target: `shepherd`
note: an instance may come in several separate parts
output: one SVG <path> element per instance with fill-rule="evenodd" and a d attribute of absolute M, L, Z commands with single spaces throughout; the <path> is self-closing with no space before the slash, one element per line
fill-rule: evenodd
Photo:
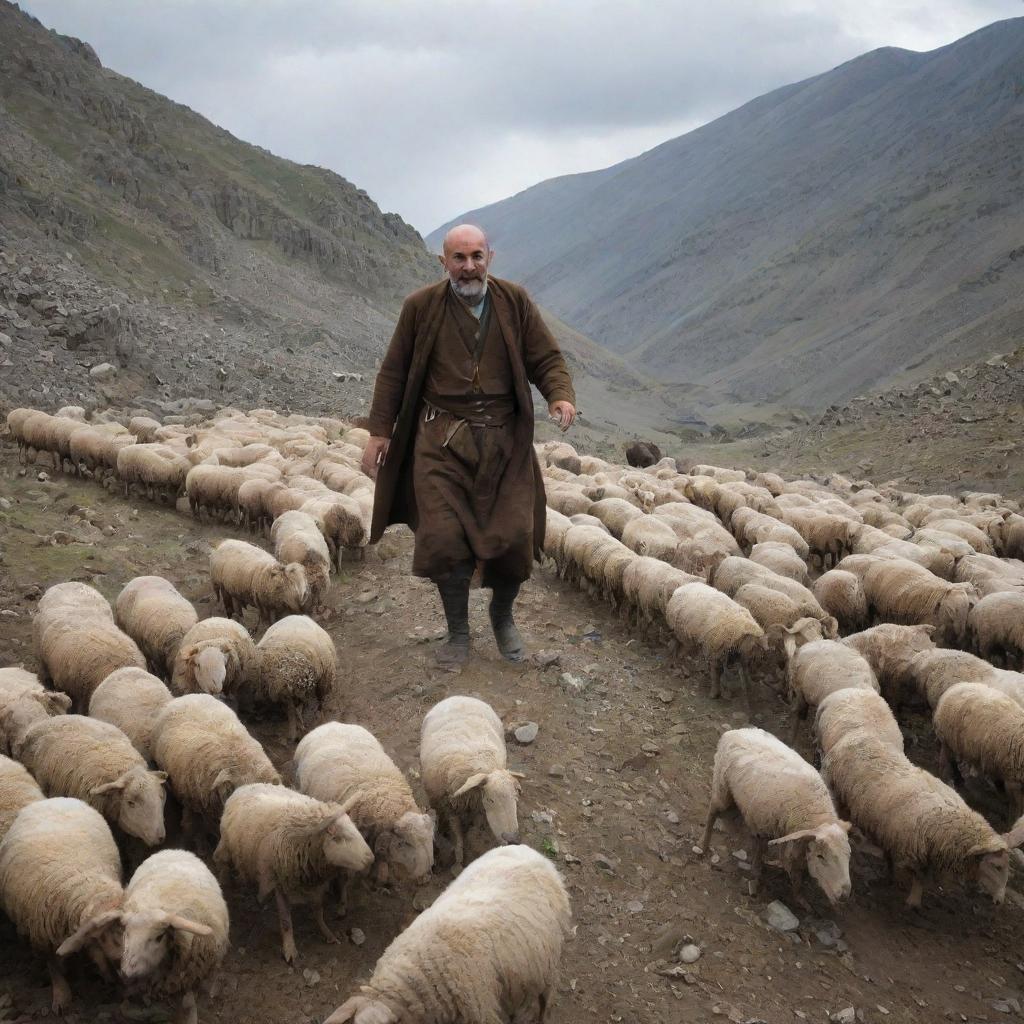
<path fill-rule="evenodd" d="M 526 648 L 513 618 L 513 604 L 542 549 L 546 518 L 544 485 L 533 445 L 534 426 L 533 383 L 546 400 L 551 418 L 565 432 L 576 419 L 576 396 L 560 347 L 522 286 L 488 275 L 493 253 L 481 228 L 464 223 L 447 232 L 439 259 L 447 275 L 441 282 L 421 289 L 407 298 L 376 379 L 362 469 L 377 481 L 370 543 L 376 543 L 390 524 L 407 523 L 416 534 L 412 571 L 438 586 L 449 634 L 435 655 L 442 668 L 459 668 L 468 658 L 470 647 L 468 612 L 470 582 L 477 564 L 482 568 L 482 585 L 493 592 L 488 612 L 499 651 L 509 661 L 522 661 Z"/>

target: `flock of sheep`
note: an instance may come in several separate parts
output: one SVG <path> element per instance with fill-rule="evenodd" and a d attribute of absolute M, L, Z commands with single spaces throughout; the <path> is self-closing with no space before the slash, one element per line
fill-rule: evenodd
<path fill-rule="evenodd" d="M 39 678 L 19 668 L 0 669 L 0 741 L 11 755 L 0 763 L 0 905 L 50 962 L 56 1006 L 68 999 L 60 958 L 82 949 L 104 970 L 116 961 L 128 983 L 182 998 L 182 1020 L 196 1021 L 195 992 L 226 951 L 228 913 L 217 877 L 192 853 L 166 849 L 143 859 L 124 888 L 115 835 L 153 847 L 164 843 L 164 788 L 181 810 L 182 833 L 226 881 L 231 875 L 276 903 L 285 958 L 296 957 L 289 906 L 306 900 L 326 941 L 336 941 L 323 906 L 332 885 L 343 913 L 352 876 L 372 871 L 382 883 L 423 878 L 434 864 L 435 816 L 440 815 L 461 868 L 466 823 L 479 816 L 500 846 L 474 861 L 383 954 L 369 984 L 328 1019 L 329 1023 L 506 1019 L 521 1012 L 544 1018 L 570 913 L 561 877 L 544 858 L 518 843 L 518 777 L 507 768 L 503 724 L 490 707 L 470 697 L 451 697 L 432 708 L 421 725 L 420 772 L 431 814 L 421 811 L 408 783 L 374 736 L 358 725 L 327 721 L 299 739 L 306 706 L 322 707 L 336 680 L 335 645 L 314 619 L 345 549 L 361 553 L 367 539 L 374 484 L 358 468 L 367 433 L 338 420 L 226 409 L 201 426 L 163 426 L 150 419 L 88 424 L 76 408 L 53 415 L 19 408 L 7 421 L 27 460 L 42 451 L 69 468 L 268 535 L 272 551 L 236 538 L 223 541 L 211 554 L 210 581 L 226 615 L 202 620 L 168 580 L 143 576 L 127 584 L 113 605 L 83 584 L 58 584 L 41 598 L 34 626 Z M 719 815 L 736 806 L 754 837 L 756 877 L 770 845 L 795 884 L 808 872 L 831 902 L 851 893 L 849 832 L 854 825 L 880 847 L 918 905 L 930 873 L 974 879 L 998 903 L 1005 896 L 1012 854 L 1024 834 L 1024 546 L 1024 517 L 1015 503 L 993 494 L 921 495 L 832 475 L 827 485 L 705 465 L 682 472 L 670 458 L 643 470 L 623 468 L 553 442 L 538 446 L 549 503 L 544 551 L 559 573 L 706 665 L 713 698 L 734 664 L 755 714 L 761 685 L 786 694 L 793 710 L 791 745 L 812 709 L 816 767 L 782 741 L 755 727 L 728 731 L 716 750 L 703 852 Z M 950 786 L 907 760 L 897 716 L 913 702 L 930 709 L 947 780 L 959 782 L 963 767 L 993 780 L 1006 795 L 1008 831 L 1001 835 Z M 282 706 L 295 749 L 290 789 L 240 719 L 257 702 Z M 236 616 L 250 606 L 268 626 L 257 643 Z"/>

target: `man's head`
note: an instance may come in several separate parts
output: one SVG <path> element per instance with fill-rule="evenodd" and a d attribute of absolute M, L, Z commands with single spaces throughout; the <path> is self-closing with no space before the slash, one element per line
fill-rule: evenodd
<path fill-rule="evenodd" d="M 489 266 L 493 255 L 484 232 L 476 225 L 464 224 L 449 229 L 443 243 L 443 252 L 438 257 L 448 275 L 454 290 L 461 299 L 471 305 L 477 304 L 484 294 Z"/>

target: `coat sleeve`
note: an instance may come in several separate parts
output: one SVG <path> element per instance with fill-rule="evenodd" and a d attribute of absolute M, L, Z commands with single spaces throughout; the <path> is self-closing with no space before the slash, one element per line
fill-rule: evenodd
<path fill-rule="evenodd" d="M 537 307 L 529 297 L 523 293 L 523 352 L 528 379 L 535 385 L 548 403 L 563 400 L 576 405 L 576 397 L 571 377 L 563 355 L 555 338 L 543 320 Z"/>
<path fill-rule="evenodd" d="M 369 433 L 373 436 L 390 438 L 402 402 L 414 347 L 415 327 L 415 311 L 412 303 L 407 300 L 403 306 L 394 332 L 376 378 L 368 426 Z"/>

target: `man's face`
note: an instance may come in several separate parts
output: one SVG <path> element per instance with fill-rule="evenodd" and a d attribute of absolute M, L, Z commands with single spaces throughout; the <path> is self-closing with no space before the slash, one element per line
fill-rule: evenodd
<path fill-rule="evenodd" d="M 493 253 L 489 248 L 486 238 L 480 230 L 472 227 L 454 228 L 445 239 L 444 252 L 439 258 L 448 275 L 456 294 L 464 301 L 472 305 L 478 303 L 483 295 L 489 267 Z"/>

